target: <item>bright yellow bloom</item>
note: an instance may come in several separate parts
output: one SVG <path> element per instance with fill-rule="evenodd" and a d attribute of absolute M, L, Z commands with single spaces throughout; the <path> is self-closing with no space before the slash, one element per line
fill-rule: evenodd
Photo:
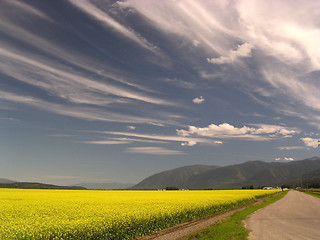
<path fill-rule="evenodd" d="M 156 231 L 177 224 L 226 210 L 254 201 L 256 197 L 274 193 L 279 190 L 227 190 L 205 191 L 104 191 L 82 190 L 39 190 L 17 189 L 0 189 L 0 239 L 130 239 Z"/>

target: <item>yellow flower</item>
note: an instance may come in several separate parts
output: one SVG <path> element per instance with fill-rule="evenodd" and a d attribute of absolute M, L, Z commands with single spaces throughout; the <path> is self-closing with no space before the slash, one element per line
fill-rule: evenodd
<path fill-rule="evenodd" d="M 279 190 L 228 190 L 206 191 L 106 191 L 72 190 L 40 190 L 18 189 L 0 189 L 0 239 L 130 239 L 166 228 L 170 226 L 226 210 L 254 201 L 256 197 L 274 193 Z"/>

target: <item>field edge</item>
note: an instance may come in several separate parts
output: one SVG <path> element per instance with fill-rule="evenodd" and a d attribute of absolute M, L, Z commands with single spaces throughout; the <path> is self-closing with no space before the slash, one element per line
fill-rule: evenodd
<path fill-rule="evenodd" d="M 243 221 L 251 214 L 259 209 L 263 208 L 270 204 L 274 203 L 284 197 L 289 191 L 283 191 L 285 192 L 277 193 L 271 196 L 267 196 L 261 199 L 264 202 L 256 204 L 253 204 L 247 207 L 243 210 L 235 213 L 229 217 L 221 220 L 212 225 L 209 226 L 201 230 L 191 234 L 181 239 L 184 240 L 204 240 L 211 239 L 220 240 L 218 239 L 225 240 L 232 239 L 241 240 L 245 240 L 249 236 L 250 230 L 246 229 Z"/>

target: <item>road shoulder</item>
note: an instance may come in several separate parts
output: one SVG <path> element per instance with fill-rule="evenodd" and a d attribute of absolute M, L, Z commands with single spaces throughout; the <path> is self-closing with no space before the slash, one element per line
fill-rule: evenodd
<path fill-rule="evenodd" d="M 320 233 L 320 199 L 300 192 L 291 190 L 283 199 L 253 213 L 245 220 L 245 224 L 249 230 L 253 230 L 249 236 L 249 240 L 260 239 L 258 240 L 271 239 L 319 239 Z"/>

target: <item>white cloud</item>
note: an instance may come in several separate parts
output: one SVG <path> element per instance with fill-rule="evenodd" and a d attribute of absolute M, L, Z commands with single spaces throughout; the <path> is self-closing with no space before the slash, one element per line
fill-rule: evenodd
<path fill-rule="evenodd" d="M 193 146 L 197 144 L 197 142 L 195 141 L 191 141 L 189 142 L 185 142 L 181 143 L 181 146 Z"/>
<path fill-rule="evenodd" d="M 266 53 L 283 61 L 296 62 L 307 60 L 311 60 L 311 64 L 319 67 L 319 62 L 320 52 L 315 43 L 319 37 L 320 32 L 317 23 L 317 19 L 319 15 L 319 2 L 315 1 L 309 1 L 306 5 L 306 1 L 285 2 L 287 1 L 270 1 L 266 2 L 262 1 L 252 3 L 251 1 L 238 1 L 237 9 L 241 23 L 245 25 L 247 30 L 247 35 Z"/>
<path fill-rule="evenodd" d="M 294 158 L 290 157 L 284 157 L 283 159 L 281 158 L 275 158 L 276 161 L 283 161 L 281 160 L 286 161 L 294 161 Z"/>
<path fill-rule="evenodd" d="M 198 1 L 194 0 L 184 1 L 151 0 L 147 1 L 132 0 L 118 3 L 122 7 L 132 9 L 146 18 L 151 25 L 159 29 L 169 38 L 174 38 L 184 42 L 189 42 L 189 46 L 194 46 L 194 52 L 207 61 L 215 64 L 234 63 L 236 71 L 233 73 L 227 70 L 229 74 L 222 74 L 193 62 L 193 66 L 203 78 L 218 79 L 222 78 L 234 83 L 238 83 L 242 88 L 246 92 L 256 100 L 262 103 L 256 96 L 267 98 L 268 106 L 280 112 L 293 106 L 300 116 L 304 116 L 305 108 L 320 111 L 320 96 L 317 91 L 320 87 L 319 82 L 308 78 L 312 72 L 320 70 L 320 49 L 318 44 L 320 37 L 319 21 L 320 11 L 320 1 L 314 1 L 253 1 L 248 0 L 230 1 Z M 258 67 L 253 71 L 251 66 L 237 59 L 251 58 Z M 238 71 L 246 75 L 241 78 L 237 75 Z M 208 56 L 219 56 L 218 58 L 208 58 Z M 310 124 L 320 124 L 314 123 L 309 120 Z M 282 102 L 282 107 L 277 103 Z M 206 54 L 202 55 L 203 50 Z"/>
<path fill-rule="evenodd" d="M 261 124 L 251 124 L 251 127 L 244 126 L 240 128 L 235 127 L 227 123 L 224 123 L 219 125 L 212 124 L 207 127 L 203 128 L 199 128 L 194 126 L 189 126 L 189 130 L 177 130 L 178 135 L 186 137 L 186 136 L 190 136 L 194 135 L 198 136 L 214 138 L 241 138 L 253 140 L 269 140 L 278 137 L 289 137 L 300 132 L 296 129 L 288 128 L 282 126 Z"/>
<path fill-rule="evenodd" d="M 320 140 L 319 139 L 307 138 L 300 138 L 300 140 L 302 140 L 306 146 L 316 148 L 319 146 L 320 142 Z"/>
<path fill-rule="evenodd" d="M 185 142 L 181 143 L 181 146 L 193 146 L 197 144 L 197 142 L 195 141 L 188 141 L 190 142 Z M 219 145 L 224 143 L 221 141 L 213 141 L 209 143 L 211 144 L 209 145 Z"/>
<path fill-rule="evenodd" d="M 246 26 L 246 30 L 242 33 L 258 49 L 260 57 L 254 59 L 260 63 L 260 72 L 263 76 L 263 80 L 270 85 L 270 88 L 265 85 L 265 91 L 271 96 L 269 100 L 277 99 L 269 105 L 279 111 L 283 109 L 287 109 L 291 106 L 303 116 L 306 109 L 311 109 L 320 110 L 320 98 L 317 90 L 320 86 L 317 82 L 308 79 L 309 74 L 320 69 L 320 49 L 316 43 L 320 37 L 320 30 L 318 24 L 318 20 L 320 13 L 319 9 L 320 5 L 318 1 L 301 1 L 288 2 L 284 1 L 267 1 L 269 2 L 258 1 L 253 3 L 250 1 L 238 1 L 237 9 L 241 23 Z M 277 107 L 280 101 L 283 103 L 281 107 Z"/>
<path fill-rule="evenodd" d="M 197 47 L 201 44 L 200 43 L 199 41 L 195 39 L 195 40 L 192 41 L 193 45 L 196 47 Z"/>
<path fill-rule="evenodd" d="M 200 104 L 204 102 L 206 100 L 202 97 L 204 96 L 201 96 L 198 98 L 193 99 L 193 102 L 197 104 Z"/>
<path fill-rule="evenodd" d="M 162 1 L 152 0 L 148 1 L 130 0 L 132 1 L 118 2 L 120 7 L 133 9 L 149 20 L 150 23 L 165 33 L 171 36 L 175 35 L 184 40 L 188 40 L 191 44 L 197 48 L 202 47 L 210 52 L 215 52 L 221 54 L 226 53 L 225 49 L 220 45 L 225 43 L 223 39 L 227 34 L 231 34 L 234 22 L 221 14 L 213 14 L 212 10 L 214 9 L 216 13 L 233 10 L 222 1 Z"/>
<path fill-rule="evenodd" d="M 213 56 L 220 56 L 206 61 L 217 64 L 230 63 L 243 64 L 239 59 L 253 57 L 258 69 L 256 69 L 259 79 L 254 78 L 254 84 L 249 80 L 243 78 L 241 84 L 248 94 L 252 91 L 256 94 L 279 102 L 268 106 L 284 110 L 289 114 L 289 109 L 286 105 L 293 105 L 297 102 L 306 107 L 316 111 L 320 111 L 319 82 L 309 76 L 320 68 L 320 54 L 318 41 L 320 34 L 318 22 L 320 5 L 319 1 L 296 1 L 288 3 L 284 1 L 249 1 L 243 0 L 235 2 L 223 1 L 165 1 L 152 0 L 148 1 L 132 0 L 120 2 L 112 6 L 115 10 L 117 6 L 129 8 L 147 19 L 145 23 L 163 31 L 162 39 L 176 40 L 195 50 L 203 59 Z M 88 56 L 84 56 L 54 40 L 37 33 L 32 27 L 17 23 L 14 18 L 1 14 L 0 29 L 12 39 L 17 39 L 27 45 L 52 58 L 36 55 L 21 49 L 8 42 L 2 44 L 0 70 L 4 74 L 45 91 L 45 94 L 58 97 L 60 101 L 67 101 L 66 106 L 27 96 L 2 92 L 1 99 L 64 115 L 86 120 L 117 121 L 130 124 L 145 123 L 162 126 L 171 122 L 165 120 L 168 115 L 158 120 L 157 116 L 147 117 L 136 117 L 100 108 L 113 104 L 120 105 L 135 102 L 150 103 L 163 106 L 178 106 L 160 95 L 149 94 L 153 91 L 131 79 L 131 75 L 120 69 L 113 68 Z M 151 141 L 150 139 L 178 142 L 185 146 L 191 146 L 197 143 L 220 144 L 208 138 L 241 138 L 255 140 L 268 140 L 276 138 L 293 136 L 298 130 L 281 126 L 256 124 L 238 127 L 226 123 L 218 125 L 213 124 L 203 128 L 191 126 L 186 130 L 177 130 L 178 136 L 142 135 L 131 135 L 137 138 L 144 137 L 140 141 Z M 71 3 L 96 20 L 140 46 L 158 54 L 160 50 L 134 29 L 124 25 L 120 16 L 113 15 L 98 6 L 99 2 L 70 0 Z M 34 16 L 49 20 L 44 13 L 28 4 L 17 1 L 6 1 L 7 4 L 14 5 L 29 16 Z M 208 64 L 200 67 L 193 61 L 191 67 L 205 78 L 222 78 L 222 72 L 209 72 L 215 66 Z M 195 85 L 192 83 L 173 78 L 166 81 L 172 84 L 191 90 Z M 313 124 L 319 127 L 320 119 L 317 113 L 307 115 L 300 112 L 297 116 L 313 119 Z M 175 51 L 182 60 L 189 52 L 181 54 L 186 48 L 182 46 Z M 205 99 L 201 96 L 192 100 L 198 104 L 203 103 Z M 304 138 L 306 146 L 315 145 L 312 141 Z M 281 103 L 278 98 L 294 100 Z M 230 82 L 238 77 L 230 74 Z M 99 80 L 95 79 L 93 73 L 99 74 Z"/>
<path fill-rule="evenodd" d="M 130 147 L 132 148 L 127 148 L 126 152 L 129 153 L 138 153 L 142 154 L 159 155 L 184 155 L 185 153 L 180 151 L 167 149 L 166 148 L 158 147 Z"/>
<path fill-rule="evenodd" d="M 222 64 L 231 63 L 235 62 L 238 58 L 250 57 L 251 55 L 251 51 L 253 48 L 253 46 L 252 45 L 248 43 L 243 43 L 245 44 L 239 45 L 238 44 L 237 49 L 234 50 L 230 50 L 228 55 L 226 56 L 222 56 L 218 58 L 213 58 L 209 59 L 209 58 L 206 60 L 210 63 L 217 64 Z"/>
<path fill-rule="evenodd" d="M 293 2 L 283 1 L 253 1 L 243 0 L 234 2 L 226 1 L 198 1 L 194 0 L 184 1 L 164 1 L 150 0 L 146 2 L 137 0 L 119 2 L 120 7 L 133 9 L 149 20 L 151 24 L 160 29 L 164 32 L 169 35 L 175 34 L 199 48 L 200 46 L 211 52 L 217 53 L 223 57 L 216 59 L 217 63 L 231 62 L 239 57 L 249 57 L 253 47 L 264 54 L 271 56 L 285 62 L 302 62 L 305 60 L 310 60 L 311 65 L 319 67 L 320 63 L 319 61 L 320 53 L 318 46 L 318 42 L 320 31 L 318 27 L 319 8 L 320 4 L 318 1 L 297 1 Z M 229 51 L 230 49 L 240 42 L 244 42 L 237 49 Z"/>

